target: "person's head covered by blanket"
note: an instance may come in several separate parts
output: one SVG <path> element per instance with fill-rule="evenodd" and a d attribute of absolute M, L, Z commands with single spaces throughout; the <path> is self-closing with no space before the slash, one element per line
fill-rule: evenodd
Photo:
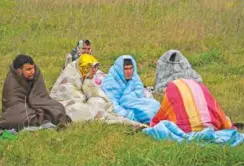
<path fill-rule="evenodd" d="M 83 54 L 79 59 L 78 66 L 79 64 L 79 70 L 81 74 L 83 80 L 86 80 L 84 79 L 88 78 L 92 79 L 93 77 L 96 73 L 99 68 L 99 64 L 100 65 L 96 58 L 94 56 L 87 54 Z"/>
<path fill-rule="evenodd" d="M 51 122 L 56 125 L 60 123 L 66 123 L 70 119 L 66 116 L 64 108 L 61 104 L 54 100 L 50 98 L 40 71 L 38 67 L 35 64 L 33 60 L 30 56 L 21 54 L 16 57 L 13 61 L 9 68 L 9 71 L 7 76 L 3 87 L 2 106 L 3 117 L 0 123 L 0 128 L 9 129 L 14 128 L 18 130 L 23 128 L 25 126 L 39 126 L 45 123 Z"/>
<path fill-rule="evenodd" d="M 124 117 L 143 123 L 149 123 L 151 119 L 158 110 L 160 105 L 155 99 L 151 98 L 146 98 L 144 95 L 144 89 L 143 84 L 137 73 L 136 63 L 133 57 L 129 55 L 123 55 L 118 58 L 110 69 L 107 76 L 104 79 L 102 83 L 102 88 L 113 103 L 114 107 L 114 112 Z"/>
<path fill-rule="evenodd" d="M 163 95 L 164 92 L 170 82 L 181 78 L 190 79 L 194 80 L 198 82 L 202 82 L 202 77 L 194 70 L 189 62 L 185 56 L 178 50 L 168 50 L 159 58 L 157 64 L 156 69 L 155 88 L 154 93 L 158 94 L 159 95 Z"/>
<path fill-rule="evenodd" d="M 94 77 L 99 68 L 100 63 L 98 61 L 94 56 L 87 54 L 83 54 L 78 60 L 78 66 L 80 74 L 82 78 L 82 89 L 88 98 L 98 96 L 103 96 L 106 98 L 103 94 L 98 86 L 98 83 L 100 86 L 100 83 L 94 82 L 100 80 L 93 80 L 95 79 Z"/>

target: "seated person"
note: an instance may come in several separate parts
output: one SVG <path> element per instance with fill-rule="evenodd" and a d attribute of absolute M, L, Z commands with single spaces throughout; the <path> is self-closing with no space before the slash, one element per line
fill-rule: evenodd
<path fill-rule="evenodd" d="M 215 99 L 205 85 L 194 80 L 186 79 L 178 79 L 169 83 L 166 89 L 162 103 L 161 107 L 154 118 L 153 118 L 149 126 L 153 126 L 157 124 L 162 120 L 168 120 L 173 122 L 186 133 L 193 131 L 200 131 L 207 127 L 211 127 L 217 130 L 225 129 L 229 129 L 233 127 L 232 123 L 229 118 L 225 115 L 223 111 Z"/>
<path fill-rule="evenodd" d="M 76 60 L 81 56 L 79 55 L 87 54 L 91 55 L 91 42 L 88 40 L 82 40 L 78 41 L 78 42 L 76 47 L 72 49 L 71 53 L 68 54 L 66 58 L 65 64 L 63 69 L 69 64 Z M 95 77 L 100 80 L 101 80 L 107 75 L 104 73 L 100 70 L 99 69 L 96 73 Z M 101 82 L 96 82 L 99 84 L 101 84 Z"/>
<path fill-rule="evenodd" d="M 70 53 L 66 56 L 65 64 L 64 68 L 65 67 L 70 63 L 78 59 L 80 55 L 85 54 L 91 54 L 91 42 L 88 40 L 80 40 L 79 42 L 78 40 L 76 47 L 74 47 Z"/>
<path fill-rule="evenodd" d="M 5 129 L 9 129 L 14 128 L 17 130 L 19 130 L 26 126 L 39 126 L 47 122 L 50 122 L 56 125 L 60 123 L 65 123 L 70 120 L 65 113 L 64 107 L 58 102 L 53 99 L 51 99 L 49 95 L 43 80 L 42 75 L 38 67 L 34 63 L 32 58 L 26 55 L 18 55 L 10 66 L 3 88 L 2 104 L 2 108 L 3 118 L 0 122 L 0 128 Z"/>
<path fill-rule="evenodd" d="M 141 123 L 149 124 L 151 120 L 156 113 L 160 107 L 160 103 L 152 98 L 146 98 L 144 94 L 144 89 L 143 84 L 137 73 L 136 63 L 133 57 L 129 55 L 123 55 L 118 58 L 110 69 L 109 72 L 102 82 L 102 88 L 105 92 L 108 97 L 112 102 L 114 107 L 114 112 L 121 116 L 125 117 L 132 120 L 137 121 Z"/>
<path fill-rule="evenodd" d="M 113 107 L 111 103 L 106 96 L 102 90 L 99 86 L 102 80 L 101 80 L 96 76 L 99 65 L 98 61 L 91 55 L 87 54 L 84 54 L 75 61 L 69 64 L 65 69 L 57 80 L 53 87 L 51 91 L 51 96 L 55 99 L 59 101 L 65 108 L 67 114 L 68 114 L 72 121 L 83 121 L 92 120 L 96 119 L 104 121 L 108 123 L 124 123 L 133 124 L 137 125 L 138 123 L 134 122 L 122 117 L 117 116 L 116 114 L 112 113 Z"/>
<path fill-rule="evenodd" d="M 201 77 L 196 71 L 192 69 L 191 65 L 188 60 L 184 57 L 180 51 L 176 50 L 170 50 L 166 52 L 158 59 L 156 70 L 156 75 L 155 88 L 154 93 L 159 94 L 157 95 L 162 95 L 166 88 L 169 82 L 182 78 L 188 79 L 192 79 L 198 82 L 202 82 L 202 78 Z"/>

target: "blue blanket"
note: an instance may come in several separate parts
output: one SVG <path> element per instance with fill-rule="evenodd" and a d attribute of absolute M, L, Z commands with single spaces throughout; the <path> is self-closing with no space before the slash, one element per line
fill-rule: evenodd
<path fill-rule="evenodd" d="M 213 128 L 206 128 L 203 130 L 198 132 L 194 132 L 186 133 L 180 129 L 177 125 L 170 121 L 164 120 L 159 123 L 153 127 L 151 127 L 143 129 L 143 132 L 157 140 L 170 140 L 178 142 L 189 141 L 189 142 L 194 141 L 198 141 L 196 142 L 202 141 L 206 143 L 227 144 L 234 146 L 238 145 L 244 142 L 244 134 L 240 133 L 236 130 L 232 129 L 228 129 L 216 131 L 215 132 Z"/>
<path fill-rule="evenodd" d="M 104 91 L 109 98 L 112 102 L 114 107 L 114 112 L 122 116 L 130 119 L 136 121 L 143 123 L 149 123 L 160 107 L 160 103 L 152 98 L 148 98 L 144 97 L 144 88 L 142 82 L 137 73 L 136 64 L 134 58 L 128 55 L 123 55 L 118 58 L 110 69 L 107 75 L 104 79 L 101 86 Z M 130 59 L 132 62 L 134 71 L 133 72 L 133 77 L 127 82 L 124 76 L 124 59 Z"/>

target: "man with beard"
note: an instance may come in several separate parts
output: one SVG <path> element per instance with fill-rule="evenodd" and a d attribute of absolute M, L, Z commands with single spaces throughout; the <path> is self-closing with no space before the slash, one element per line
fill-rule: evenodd
<path fill-rule="evenodd" d="M 50 97 L 47 90 L 41 73 L 39 69 L 35 64 L 33 60 L 30 56 L 26 55 L 18 55 L 10 66 L 3 88 L 2 95 L 2 110 L 3 116 L 0 122 L 0 128 L 5 129 L 9 129 L 14 128 L 17 130 L 19 130 L 26 126 L 39 126 L 44 124 L 50 122 L 56 125 L 60 123 L 65 123 L 70 120 L 65 113 L 64 107 L 61 104 Z"/>

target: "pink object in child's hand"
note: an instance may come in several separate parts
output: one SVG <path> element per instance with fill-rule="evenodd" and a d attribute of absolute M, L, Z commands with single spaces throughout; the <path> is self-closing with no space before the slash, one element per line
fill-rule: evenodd
<path fill-rule="evenodd" d="M 100 85 L 102 82 L 102 80 L 97 78 L 95 78 L 94 81 L 96 85 Z"/>

